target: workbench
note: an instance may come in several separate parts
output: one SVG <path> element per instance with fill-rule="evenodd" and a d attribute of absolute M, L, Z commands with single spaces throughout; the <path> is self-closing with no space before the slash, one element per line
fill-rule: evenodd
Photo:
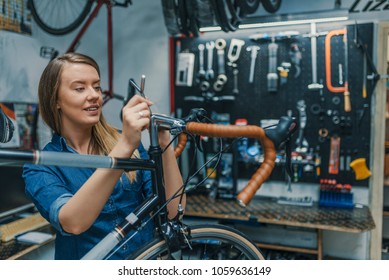
<path fill-rule="evenodd" d="M 326 230 L 353 233 L 360 233 L 369 231 L 375 228 L 375 224 L 372 218 L 369 208 L 365 206 L 356 207 L 351 209 L 320 207 L 315 202 L 311 207 L 303 206 L 279 204 L 276 198 L 262 197 L 257 197 L 252 200 L 248 206 L 242 208 L 235 200 L 223 199 L 217 199 L 211 198 L 205 195 L 188 195 L 185 211 L 185 217 L 197 219 L 215 220 L 216 219 L 223 222 L 246 222 L 250 223 L 284 225 L 294 227 L 313 229 L 317 231 L 317 244 L 316 248 L 305 248 L 275 244 L 263 243 L 256 242 L 259 248 L 299 252 L 304 253 L 317 255 L 318 260 L 323 258 L 322 231 Z"/>

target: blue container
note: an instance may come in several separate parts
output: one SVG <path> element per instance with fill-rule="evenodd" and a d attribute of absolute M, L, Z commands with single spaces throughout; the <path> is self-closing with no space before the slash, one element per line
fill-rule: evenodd
<path fill-rule="evenodd" d="M 330 191 L 328 190 L 321 190 L 320 193 L 319 202 L 319 206 L 329 207 L 342 208 L 354 208 L 353 197 L 353 193 L 349 192 Z"/>

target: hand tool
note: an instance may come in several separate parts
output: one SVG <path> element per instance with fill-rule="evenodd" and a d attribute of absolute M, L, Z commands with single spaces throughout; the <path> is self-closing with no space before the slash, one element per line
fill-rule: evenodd
<path fill-rule="evenodd" d="M 206 43 L 207 55 L 207 68 L 205 76 L 206 74 L 206 79 L 209 80 L 214 78 L 213 62 L 213 52 L 215 45 L 214 41 L 210 41 Z"/>
<path fill-rule="evenodd" d="M 306 105 L 304 100 L 299 100 L 297 103 L 297 108 L 299 112 L 299 131 L 298 136 L 296 140 L 296 151 L 299 152 L 306 152 L 308 149 L 308 143 L 304 136 L 304 130 L 306 126 L 307 122 Z"/>
<path fill-rule="evenodd" d="M 329 171 L 328 169 L 329 174 L 338 174 L 339 172 L 339 165 L 340 145 L 340 137 L 338 136 L 332 136 L 331 139 L 330 150 L 329 167 Z"/>
<path fill-rule="evenodd" d="M 145 83 L 146 76 L 143 73 L 141 76 L 141 84 L 139 87 L 133 79 L 130 79 L 129 82 L 132 87 L 137 90 L 142 97 L 146 99 L 148 99 L 147 98 L 144 93 Z M 152 113 L 150 107 L 148 107 L 150 114 Z"/>
<path fill-rule="evenodd" d="M 367 78 L 367 57 L 365 53 L 363 55 L 363 81 L 362 92 L 362 96 L 363 98 L 367 98 L 366 80 Z"/>
<path fill-rule="evenodd" d="M 145 79 L 146 79 L 145 75 L 141 75 L 141 82 L 140 89 L 140 93 L 142 97 L 146 98 L 145 94 L 144 93 L 145 83 Z"/>
<path fill-rule="evenodd" d="M 267 88 L 269 92 L 277 92 L 278 82 L 278 76 L 276 68 L 277 68 L 277 60 L 278 44 L 275 43 L 275 39 L 273 36 L 272 41 L 268 46 L 269 62 L 269 64 L 267 78 Z"/>
<path fill-rule="evenodd" d="M 282 61 L 281 66 L 277 67 L 277 69 L 279 72 L 280 80 L 280 84 L 281 86 L 287 83 L 287 80 L 291 66 L 291 63 L 287 62 L 283 62 Z"/>
<path fill-rule="evenodd" d="M 316 23 L 312 22 L 311 25 L 311 31 L 310 35 L 311 41 L 311 55 L 312 75 L 312 83 L 308 85 L 308 89 L 313 90 L 315 90 L 323 88 L 322 84 L 317 83 L 317 36 L 318 36 L 316 28 Z"/>
<path fill-rule="evenodd" d="M 297 43 L 292 43 L 290 47 L 289 55 L 292 63 L 294 65 L 295 71 L 294 78 L 298 78 L 300 76 L 301 72 L 301 68 L 300 63 L 302 58 L 302 54 Z"/>
<path fill-rule="evenodd" d="M 204 51 L 205 47 L 204 44 L 200 44 L 198 45 L 199 55 L 199 70 L 197 76 L 197 77 L 199 80 L 200 81 L 205 78 L 205 72 L 206 74 L 204 67 Z"/>
<path fill-rule="evenodd" d="M 351 112 L 350 94 L 348 86 L 348 52 L 347 33 L 347 29 L 341 29 L 339 30 L 333 30 L 329 32 L 326 36 L 325 41 L 325 53 L 326 75 L 326 81 L 327 87 L 330 92 L 336 93 L 343 92 L 344 94 L 344 112 Z M 331 41 L 332 37 L 339 35 L 343 35 L 344 51 L 344 57 L 345 61 L 344 63 L 345 67 L 344 74 L 344 87 L 335 87 L 332 85 L 331 68 Z"/>
<path fill-rule="evenodd" d="M 368 110 L 369 106 L 370 105 L 366 103 L 364 104 L 363 105 L 362 109 L 358 109 L 357 112 L 357 126 L 358 132 L 360 132 L 361 124 L 367 110 Z"/>
<path fill-rule="evenodd" d="M 218 69 L 219 73 L 217 77 L 217 81 L 214 84 L 214 90 L 217 91 L 221 91 L 223 88 L 228 79 L 226 75 L 225 74 L 225 65 L 224 50 L 226 46 L 226 41 L 223 39 L 217 39 L 215 42 L 215 46 L 217 50 L 218 60 Z"/>
<path fill-rule="evenodd" d="M 233 38 L 230 43 L 230 45 L 227 56 L 229 61 L 228 64 L 230 66 L 236 66 L 235 63 L 239 58 L 240 56 L 241 48 L 244 46 L 245 42 L 245 41 L 238 39 Z"/>
<path fill-rule="evenodd" d="M 249 83 L 253 83 L 254 79 L 255 67 L 257 55 L 260 48 L 259 46 L 254 46 L 254 45 L 246 48 L 246 50 L 250 52 L 251 53 L 250 58 L 250 66 L 249 79 Z"/>
<path fill-rule="evenodd" d="M 232 93 L 234 94 L 238 94 L 239 93 L 238 84 L 238 76 L 239 70 L 236 68 L 234 68 L 233 73 L 233 89 Z"/>
<path fill-rule="evenodd" d="M 360 35 L 359 37 L 358 24 L 355 23 L 354 30 L 354 40 L 353 40 L 357 47 L 361 49 L 362 52 L 366 58 L 367 65 L 372 72 L 371 74 L 367 75 L 366 74 L 366 79 L 370 80 L 372 85 L 372 87 L 371 91 L 373 91 L 379 79 L 388 79 L 389 75 L 387 74 L 382 74 L 378 73 L 371 56 L 370 57 L 369 52 L 366 44 L 362 41 Z"/>
<path fill-rule="evenodd" d="M 193 78 L 194 64 L 195 56 L 193 53 L 185 52 L 180 52 L 178 56 L 177 68 L 176 79 L 176 85 L 181 86 L 186 86 L 191 87 L 193 82 Z"/>
<path fill-rule="evenodd" d="M 353 160 L 350 164 L 350 166 L 353 170 L 355 172 L 356 180 L 362 180 L 366 179 L 371 176 L 371 173 L 366 164 L 366 159 L 364 158 L 360 158 Z"/>

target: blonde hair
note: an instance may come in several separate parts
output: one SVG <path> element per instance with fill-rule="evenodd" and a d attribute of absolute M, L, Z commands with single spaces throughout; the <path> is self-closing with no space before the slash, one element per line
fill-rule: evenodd
<path fill-rule="evenodd" d="M 57 134 L 61 135 L 61 126 L 62 128 L 60 112 L 57 108 L 58 92 L 61 80 L 61 76 L 64 66 L 68 63 L 78 63 L 90 65 L 95 69 L 100 77 L 100 70 L 98 65 L 94 59 L 86 55 L 77 53 L 66 53 L 64 55 L 54 58 L 45 68 L 41 76 L 38 88 L 39 106 L 39 110 L 43 120 Z M 88 153 L 100 155 L 108 155 L 118 141 L 120 135 L 117 129 L 107 123 L 103 115 L 102 114 L 99 121 L 92 129 L 92 135 L 88 150 Z M 136 171 L 126 173 L 131 182 L 135 181 L 136 177 Z M 139 157 L 139 153 L 137 150 L 133 153 L 132 157 Z"/>

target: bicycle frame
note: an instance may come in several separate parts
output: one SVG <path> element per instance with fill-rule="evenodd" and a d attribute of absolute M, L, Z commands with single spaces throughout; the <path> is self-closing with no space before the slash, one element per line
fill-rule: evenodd
<path fill-rule="evenodd" d="M 170 246 L 169 240 L 173 243 L 173 253 L 179 237 L 176 232 L 172 234 L 166 228 L 170 226 L 166 206 L 167 202 L 163 180 L 162 151 L 158 141 L 158 129 L 168 129 L 172 134 L 185 135 L 181 132 L 193 133 L 198 135 L 228 137 L 253 137 L 259 139 L 264 149 L 264 161 L 247 185 L 237 198 L 242 195 L 243 206 L 252 198 L 261 185 L 269 176 L 274 166 L 275 158 L 275 148 L 289 139 L 296 128 L 296 122 L 292 118 L 282 117 L 276 128 L 265 130 L 256 126 L 243 126 L 208 124 L 196 122 L 202 110 L 196 109 L 185 120 L 156 114 L 151 114 L 149 132 L 150 138 L 149 159 L 122 159 L 105 156 L 70 154 L 58 152 L 20 151 L 0 150 L 0 159 L 8 165 L 22 165 L 27 162 L 35 164 L 95 168 L 103 168 L 131 170 L 151 170 L 154 195 L 146 200 L 131 213 L 101 241 L 85 255 L 82 259 L 104 259 L 125 237 L 129 233 L 137 228 L 145 217 L 153 213 L 154 221 L 159 234 L 164 236 Z M 178 220 L 174 223 L 181 225 L 179 234 L 185 235 L 185 228 Z M 182 150 L 185 146 L 181 143 L 183 138 L 179 139 L 178 147 Z M 181 189 L 172 196 L 173 199 Z"/>

